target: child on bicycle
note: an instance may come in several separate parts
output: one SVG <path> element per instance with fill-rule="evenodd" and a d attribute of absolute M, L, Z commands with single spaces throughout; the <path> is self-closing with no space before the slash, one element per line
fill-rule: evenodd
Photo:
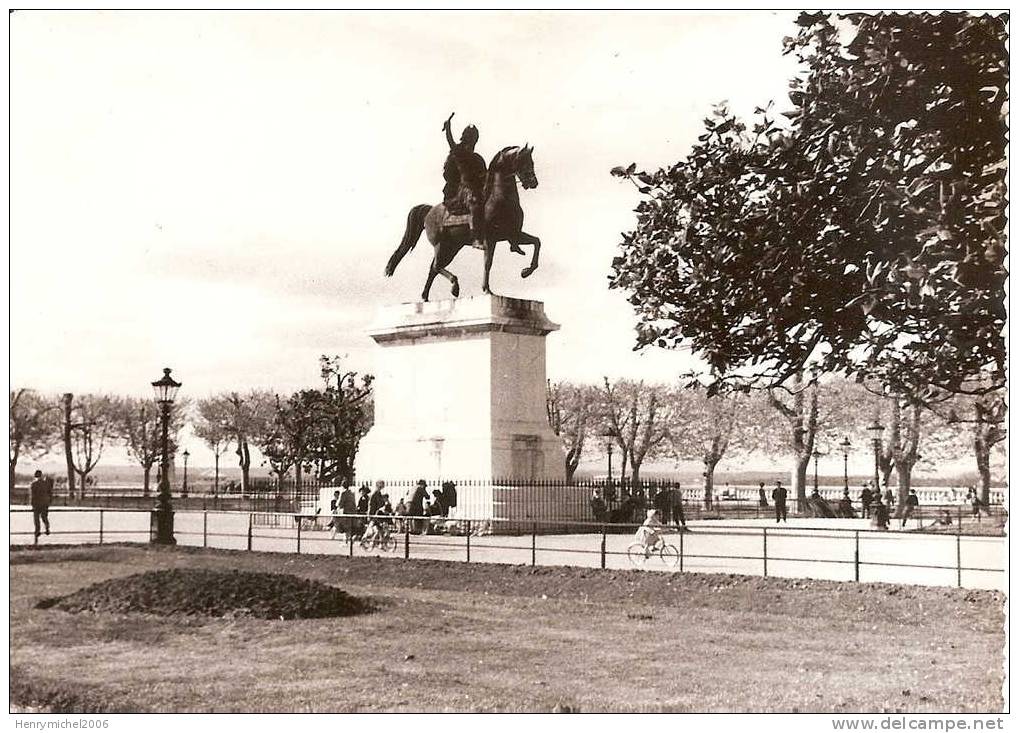
<path fill-rule="evenodd" d="M 635 541 L 644 546 L 645 557 L 649 557 L 651 552 L 654 551 L 662 540 L 660 529 L 664 529 L 664 525 L 660 520 L 658 516 L 658 510 L 652 508 L 647 511 L 647 515 L 645 520 L 637 530 L 635 536 Z"/>

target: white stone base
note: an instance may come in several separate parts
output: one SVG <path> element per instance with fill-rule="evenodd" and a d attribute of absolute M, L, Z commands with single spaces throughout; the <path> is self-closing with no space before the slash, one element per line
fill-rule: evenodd
<path fill-rule="evenodd" d="M 504 484 L 565 478 L 562 444 L 548 426 L 546 412 L 545 336 L 559 327 L 546 318 L 541 302 L 487 296 L 422 303 L 408 303 L 383 309 L 370 334 L 378 345 L 375 369 L 375 425 L 361 442 L 355 464 L 356 481 L 426 479 L 431 485 L 442 479 Z M 495 516 L 496 498 L 479 496 L 471 501 L 482 519 Z M 512 512 L 527 511 L 524 498 Z"/>

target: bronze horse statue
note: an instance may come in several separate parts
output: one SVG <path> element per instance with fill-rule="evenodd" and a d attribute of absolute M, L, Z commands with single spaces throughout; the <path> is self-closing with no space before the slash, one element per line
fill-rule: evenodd
<path fill-rule="evenodd" d="M 508 241 L 515 252 L 519 250 L 519 245 L 534 245 L 530 264 L 520 272 L 525 279 L 537 269 L 540 249 L 540 238 L 522 231 L 523 217 L 516 182 L 518 176 L 524 189 L 532 189 L 538 186 L 532 156 L 533 148 L 526 145 L 522 147 L 514 146 L 503 148 L 492 160 L 486 177 L 484 213 L 484 261 L 483 292 L 491 294 L 490 275 L 496 242 Z M 413 207 L 409 212 L 405 234 L 399 246 L 389 259 L 385 269 L 386 276 L 392 276 L 401 259 L 415 246 L 423 229 L 434 248 L 434 254 L 421 299 L 428 301 L 430 288 L 436 276 L 441 274 L 450 281 L 452 296 L 459 296 L 458 278 L 446 268 L 463 246 L 471 246 L 471 234 L 465 217 L 451 217 L 444 204 L 433 206 L 423 204 Z"/>

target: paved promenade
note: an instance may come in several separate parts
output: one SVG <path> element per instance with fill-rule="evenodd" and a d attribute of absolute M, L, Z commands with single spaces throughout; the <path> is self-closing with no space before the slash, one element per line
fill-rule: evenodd
<path fill-rule="evenodd" d="M 690 532 L 668 537 L 671 543 L 682 549 L 682 566 L 668 567 L 655 557 L 645 565 L 645 570 L 729 573 L 853 581 L 858 571 L 860 581 L 957 586 L 1003 590 L 1007 584 L 1006 566 L 1007 544 L 1005 538 L 871 531 L 865 520 L 792 519 L 779 527 L 767 520 L 712 521 L 690 522 Z M 601 533 L 470 537 L 470 562 L 601 567 Z M 148 542 L 149 515 L 145 512 L 52 509 L 50 513 L 53 535 L 40 537 L 40 544 L 98 543 L 101 522 L 104 542 Z M 248 517 L 247 513 L 181 512 L 176 514 L 175 532 L 179 545 L 248 550 Z M 298 533 L 291 516 L 280 518 L 288 526 L 276 527 L 253 526 L 250 550 L 335 555 L 348 555 L 352 548 L 341 536 L 331 540 L 327 530 L 303 529 L 298 549 Z M 465 561 L 469 558 L 466 536 L 411 535 L 406 548 L 404 535 L 399 535 L 395 552 L 364 551 L 354 542 L 353 555 L 388 555 L 402 558 Z M 632 534 L 610 534 L 605 537 L 605 567 L 612 569 L 633 568 L 625 553 Z M 32 514 L 11 509 L 11 545 L 32 544 Z"/>

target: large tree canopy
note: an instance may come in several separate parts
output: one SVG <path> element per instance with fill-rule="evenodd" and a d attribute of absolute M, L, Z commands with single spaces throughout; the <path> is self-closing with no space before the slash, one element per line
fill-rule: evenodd
<path fill-rule="evenodd" d="M 915 394 L 934 388 L 954 392 L 995 390 L 1004 386 L 1004 232 L 1007 57 L 1005 19 L 956 13 L 880 15 L 800 15 L 798 35 L 786 39 L 786 52 L 798 54 L 804 71 L 790 83 L 792 106 L 781 125 L 769 105 L 748 125 L 719 106 L 686 160 L 653 173 L 638 172 L 635 165 L 612 172 L 633 181 L 647 197 L 638 204 L 636 229 L 623 235 L 620 255 L 614 260 L 610 286 L 626 291 L 639 316 L 638 345 L 692 345 L 707 361 L 718 380 L 752 377 L 768 385 L 782 384 L 811 360 L 826 370 L 877 379 L 894 391 Z"/>

